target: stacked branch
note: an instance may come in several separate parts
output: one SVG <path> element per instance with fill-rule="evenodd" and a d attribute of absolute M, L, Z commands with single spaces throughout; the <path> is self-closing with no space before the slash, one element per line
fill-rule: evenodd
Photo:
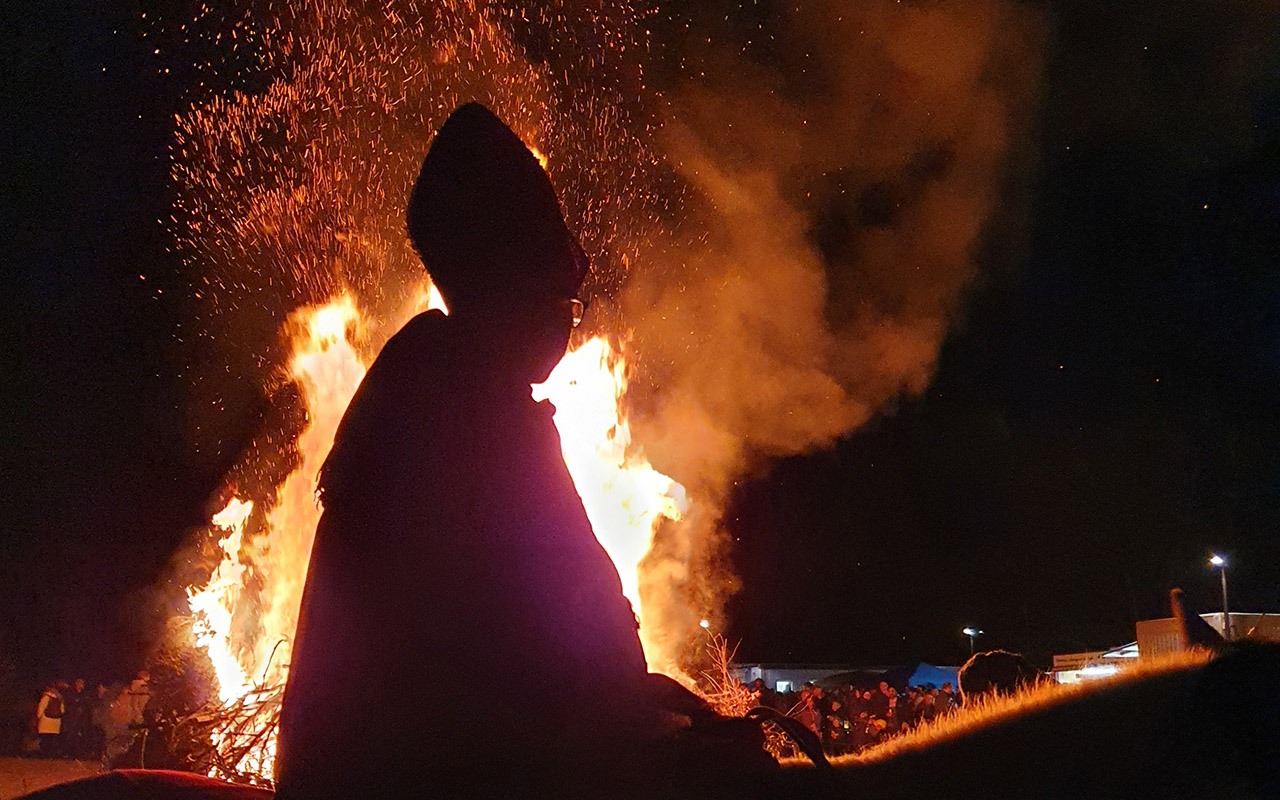
<path fill-rule="evenodd" d="M 212 702 L 195 712 L 166 724 L 169 747 L 178 751 L 180 742 L 187 745 L 180 748 L 187 753 L 187 769 L 237 783 L 271 788 L 275 742 L 284 688 L 284 683 L 256 687 L 230 704 Z"/>
<path fill-rule="evenodd" d="M 696 690 L 718 714 L 729 717 L 742 717 L 759 704 L 756 693 L 743 686 L 733 671 L 731 665 L 736 652 L 736 645 L 731 651 L 727 640 L 719 634 L 712 634 L 705 648 L 711 665 L 700 673 L 702 678 Z M 765 721 L 763 725 L 766 750 L 776 759 L 799 755 L 789 737 L 774 723 Z"/>

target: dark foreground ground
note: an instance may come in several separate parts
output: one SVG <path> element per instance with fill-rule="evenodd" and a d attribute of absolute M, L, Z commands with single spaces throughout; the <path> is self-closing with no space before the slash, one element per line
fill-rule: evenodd
<path fill-rule="evenodd" d="M 97 774 L 99 767 L 98 762 L 9 757 L 0 759 L 0 800 L 7 800 L 57 784 Z"/>

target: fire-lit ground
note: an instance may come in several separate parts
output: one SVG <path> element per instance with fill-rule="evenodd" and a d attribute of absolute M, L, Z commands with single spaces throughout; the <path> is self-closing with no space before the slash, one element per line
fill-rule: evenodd
<path fill-rule="evenodd" d="M 8 800 L 58 784 L 91 776 L 98 773 L 100 766 L 98 762 L 29 758 L 0 758 L 0 800 Z"/>

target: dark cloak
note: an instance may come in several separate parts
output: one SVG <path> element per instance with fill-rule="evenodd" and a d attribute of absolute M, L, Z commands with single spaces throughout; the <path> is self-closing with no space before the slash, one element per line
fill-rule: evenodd
<path fill-rule="evenodd" d="M 595 538 L 562 457 L 551 405 L 532 401 L 528 381 L 541 379 L 563 353 L 572 322 L 568 306 L 588 268 L 546 174 L 520 139 L 485 107 L 470 103 L 453 112 L 434 139 L 410 198 L 407 219 L 411 238 L 456 316 L 430 312 L 417 317 L 387 343 L 357 391 L 340 425 L 318 484 L 324 509 L 313 546 L 280 727 L 277 775 L 282 798 L 379 796 L 440 787 L 480 752 L 503 754 L 485 774 L 524 793 L 549 794 L 596 759 L 602 765 L 655 736 L 659 720 L 633 614 L 613 564 Z"/>
<path fill-rule="evenodd" d="M 643 699 L 646 669 L 635 620 L 614 567 L 596 539 L 563 461 L 549 403 L 534 403 L 527 389 L 502 374 L 503 366 L 478 359 L 455 322 L 436 311 L 417 316 L 385 346 L 357 392 L 338 430 L 320 485 L 324 509 L 313 548 L 281 723 L 277 774 L 282 797 L 366 796 L 373 787 L 395 790 L 449 771 L 479 750 L 496 750 L 548 764 L 560 759 L 571 763 L 639 735 L 651 722 Z"/>

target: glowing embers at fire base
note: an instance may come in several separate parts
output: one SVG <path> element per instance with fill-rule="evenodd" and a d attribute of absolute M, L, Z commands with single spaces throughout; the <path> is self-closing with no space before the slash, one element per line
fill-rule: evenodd
<path fill-rule="evenodd" d="M 368 368 L 352 343 L 364 320 L 350 297 L 341 297 L 325 305 L 300 310 L 290 318 L 289 329 L 294 332 L 290 376 L 299 386 L 307 411 L 307 424 L 297 440 L 298 465 L 270 498 L 234 498 L 212 520 L 211 534 L 216 536 L 223 557 L 204 587 L 188 592 L 194 633 L 213 663 L 226 722 L 213 732 L 213 742 L 221 757 L 213 771 L 269 780 L 274 760 L 276 718 L 319 512 L 315 497 L 316 476 L 330 449 L 338 424 Z M 684 487 L 657 471 L 635 453 L 621 403 L 626 391 L 626 364 L 603 337 L 595 337 L 565 356 L 546 382 L 533 388 L 534 398 L 552 401 L 566 463 L 596 534 L 620 573 L 625 593 L 642 621 L 641 633 L 650 662 L 656 659 L 647 642 L 661 638 L 662 632 L 645 626 L 646 614 L 639 597 L 637 567 L 649 549 L 656 525 L 664 518 L 678 519 L 685 510 Z M 438 293 L 426 287 L 404 318 L 425 306 L 442 308 Z M 254 499 L 268 512 L 254 517 Z M 650 667 L 671 670 L 669 662 Z"/>

